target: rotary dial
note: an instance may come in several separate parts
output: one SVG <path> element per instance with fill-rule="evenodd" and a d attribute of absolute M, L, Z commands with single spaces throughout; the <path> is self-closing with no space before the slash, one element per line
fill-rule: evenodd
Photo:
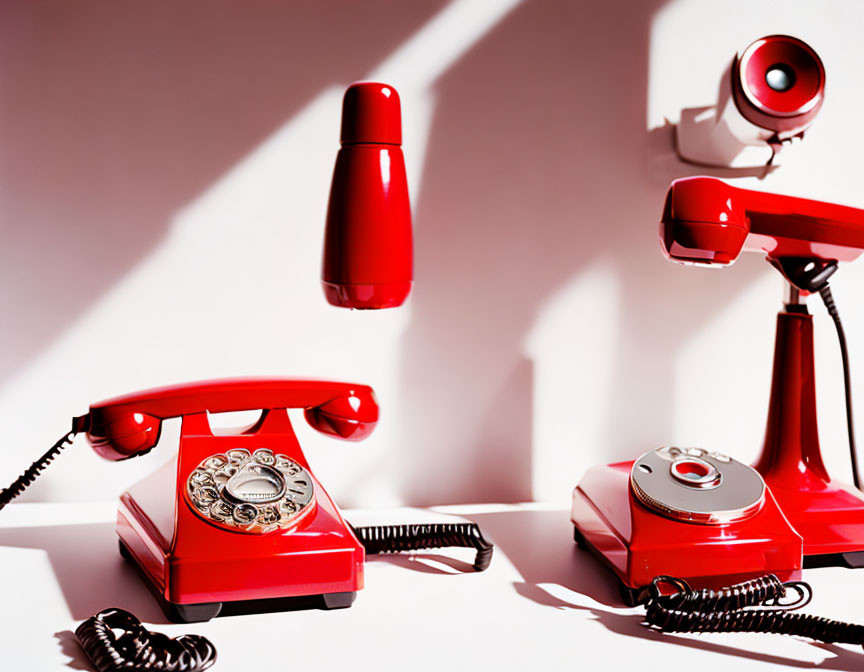
<path fill-rule="evenodd" d="M 296 462 L 284 454 L 275 454 L 269 449 L 258 449 L 253 453 L 246 449 L 238 448 L 210 456 L 201 462 L 188 478 L 186 486 L 187 500 L 196 513 L 211 523 L 236 531 L 252 533 L 264 533 L 292 528 L 315 507 L 314 490 L 310 474 Z"/>

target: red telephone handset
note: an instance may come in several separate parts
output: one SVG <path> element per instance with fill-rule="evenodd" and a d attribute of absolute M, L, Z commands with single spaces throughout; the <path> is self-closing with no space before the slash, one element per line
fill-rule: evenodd
<path fill-rule="evenodd" d="M 114 398 L 91 405 L 89 413 L 74 419 L 73 429 L 76 433 L 86 431 L 88 439 L 96 452 L 107 459 L 119 460 L 147 453 L 158 441 L 162 420 L 206 411 L 214 413 L 256 409 L 304 408 L 308 423 L 323 433 L 351 440 L 361 440 L 370 434 L 378 421 L 378 406 L 372 389 L 366 385 L 308 380 L 268 379 L 236 379 L 204 382 L 166 387 Z"/>
<path fill-rule="evenodd" d="M 851 261 L 857 258 L 864 248 L 864 210 L 801 198 L 736 188 L 716 178 L 692 177 L 674 181 L 668 190 L 660 227 L 660 239 L 665 254 L 672 260 L 686 263 L 727 265 L 733 263 L 743 250 L 762 252 L 772 258 L 796 257 Z"/>

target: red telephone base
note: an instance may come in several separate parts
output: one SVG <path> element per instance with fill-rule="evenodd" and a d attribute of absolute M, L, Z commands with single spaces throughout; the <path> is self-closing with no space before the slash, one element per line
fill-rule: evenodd
<path fill-rule="evenodd" d="M 277 598 L 227 602 L 217 602 L 193 604 L 178 604 L 167 601 L 161 588 L 155 584 L 143 569 L 141 565 L 121 540 L 119 540 L 119 550 L 122 557 L 131 563 L 160 606 L 168 619 L 173 622 L 184 623 L 206 622 L 218 616 L 264 613 L 314 608 L 334 609 L 350 607 L 356 598 L 357 592 L 333 593 L 305 597 Z"/>
<path fill-rule="evenodd" d="M 334 608 L 350 606 L 357 591 L 362 588 L 365 551 L 317 479 L 309 472 L 314 485 L 315 507 L 294 529 L 260 534 L 230 531 L 216 526 L 198 516 L 184 498 L 183 490 L 191 472 L 207 457 L 239 447 L 252 451 L 264 447 L 288 455 L 309 471 L 285 411 L 271 409 L 254 432 L 230 436 L 213 436 L 205 414 L 184 415 L 178 457 L 121 495 L 117 525 L 123 555 L 135 562 L 169 619 L 188 622 L 208 620 L 218 615 L 289 609 L 313 606 Z"/>
<path fill-rule="evenodd" d="M 622 595 L 626 599 L 661 574 L 684 578 L 695 588 L 717 588 L 768 573 L 774 573 L 783 581 L 799 578 L 802 565 L 802 538 L 789 524 L 768 489 L 761 509 L 748 520 L 722 525 L 708 525 L 671 520 L 649 510 L 636 500 L 630 489 L 632 461 L 591 468 L 574 491 L 571 519 L 575 526 L 577 542 L 581 542 L 615 572 L 622 584 Z"/>
<path fill-rule="evenodd" d="M 806 489 L 788 489 L 778 487 L 776 481 L 769 483 L 778 503 L 791 524 L 803 538 L 804 544 L 803 549 L 805 566 L 824 566 L 845 565 L 851 567 L 864 567 L 864 494 L 851 486 L 833 481 L 827 483 L 819 479 Z"/>

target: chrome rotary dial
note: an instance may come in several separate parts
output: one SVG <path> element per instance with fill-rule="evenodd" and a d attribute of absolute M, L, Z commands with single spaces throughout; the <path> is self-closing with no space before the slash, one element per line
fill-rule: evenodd
<path fill-rule="evenodd" d="M 747 519 L 760 510 L 765 498 L 765 484 L 759 473 L 753 468 L 726 455 L 697 448 L 683 448 L 668 446 L 644 454 L 633 463 L 630 479 L 631 489 L 638 500 L 648 508 L 667 517 L 686 522 L 719 525 Z"/>
<path fill-rule="evenodd" d="M 259 449 L 253 452 L 239 448 L 210 456 L 202 461 L 187 479 L 186 490 L 187 500 L 196 513 L 210 522 L 232 530 L 251 533 L 264 533 L 292 528 L 315 507 L 314 488 L 310 474 L 296 462 L 284 454 L 274 454 L 270 449 Z"/>

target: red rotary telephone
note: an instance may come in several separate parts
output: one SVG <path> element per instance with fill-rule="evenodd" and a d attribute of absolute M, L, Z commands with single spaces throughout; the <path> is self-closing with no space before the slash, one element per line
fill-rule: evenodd
<path fill-rule="evenodd" d="M 121 495 L 117 523 L 121 554 L 134 563 L 170 619 L 185 622 L 208 620 L 218 615 L 278 610 L 303 606 L 349 607 L 363 584 L 365 554 L 462 545 L 478 550 L 474 568 L 483 571 L 491 560 L 492 548 L 475 525 L 469 523 L 354 527 L 344 521 L 337 507 L 311 471 L 292 428 L 286 408 L 302 408 L 308 424 L 327 435 L 357 441 L 371 434 L 380 414 L 372 388 L 364 385 L 306 380 L 242 379 L 206 382 L 154 389 L 93 404 L 86 415 L 74 418 L 72 430 L 0 495 L 0 508 L 18 495 L 77 433 L 84 432 L 97 454 L 114 461 L 145 454 L 157 444 L 163 419 L 183 417 L 177 457 Z M 207 414 L 248 409 L 263 409 L 259 422 L 239 435 L 214 435 Z"/>
<path fill-rule="evenodd" d="M 162 419 L 183 416 L 177 461 L 141 481 L 120 497 L 117 527 L 122 553 L 132 559 L 171 615 L 183 621 L 208 619 L 217 615 L 226 602 L 320 595 L 327 607 L 349 606 L 363 582 L 364 551 L 326 492 L 310 471 L 285 408 L 303 408 L 308 423 L 324 433 L 346 439 L 360 440 L 370 434 L 379 417 L 374 392 L 367 386 L 315 381 L 239 380 L 172 387 L 116 398 L 91 406 L 88 414 L 74 420 L 75 432 L 86 431 L 89 442 L 103 458 L 118 460 L 144 454 L 158 442 Z M 235 411 L 252 408 L 265 409 L 257 425 L 240 436 L 214 436 L 206 413 Z"/>
<path fill-rule="evenodd" d="M 841 565 L 864 568 L 864 507 L 852 429 L 849 374 L 845 337 L 827 282 L 841 261 L 852 261 L 864 251 L 864 211 L 833 204 L 736 188 L 714 178 L 698 177 L 673 181 L 666 198 L 659 235 L 664 253 L 675 262 L 708 265 L 730 265 L 743 250 L 762 252 L 789 284 L 789 297 L 778 317 L 773 380 L 763 452 L 751 468 L 726 455 L 695 448 L 664 447 L 644 454 L 635 461 L 592 467 L 573 492 L 572 516 L 577 543 L 594 551 L 620 577 L 624 598 L 633 602 L 658 574 L 680 577 L 696 588 L 715 588 L 772 572 L 784 580 L 797 577 L 802 566 Z M 807 294 L 820 292 L 837 327 L 846 376 L 847 416 L 855 487 L 833 480 L 822 463 L 817 431 L 813 353 L 813 323 L 805 302 Z"/>

